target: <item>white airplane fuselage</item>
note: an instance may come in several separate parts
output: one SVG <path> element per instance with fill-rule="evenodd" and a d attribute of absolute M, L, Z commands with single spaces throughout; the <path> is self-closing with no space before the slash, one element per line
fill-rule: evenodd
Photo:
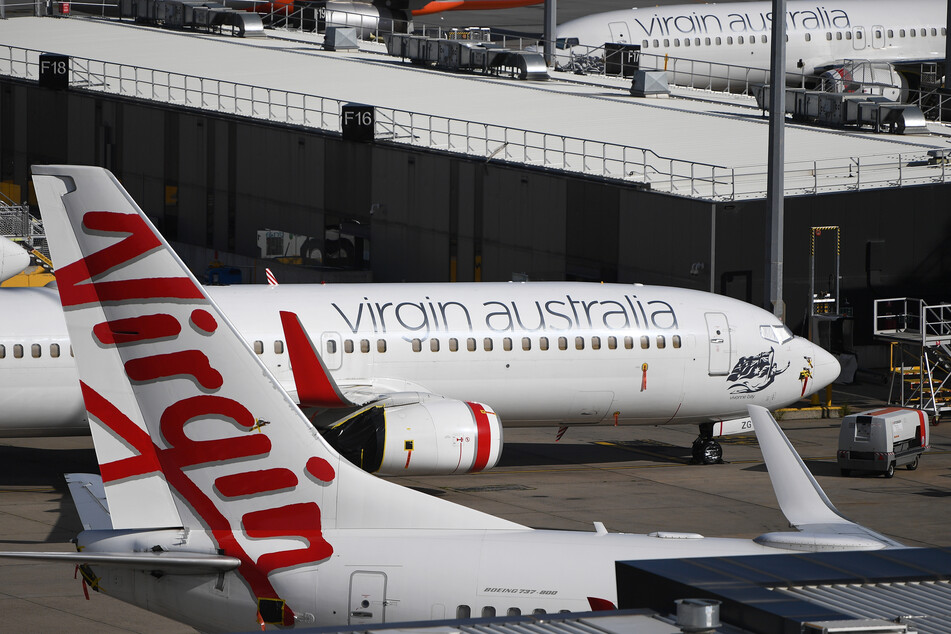
<path fill-rule="evenodd" d="M 295 388 L 278 311 L 297 312 L 336 382 L 344 388 L 364 389 L 372 393 L 423 392 L 491 405 L 505 426 L 569 424 L 649 424 L 703 422 L 742 417 L 748 404 L 781 408 L 835 380 L 840 369 L 832 356 L 802 338 L 794 337 L 768 312 L 730 298 L 693 290 L 633 285 L 576 283 L 486 283 L 450 284 L 303 285 L 211 287 L 209 291 L 277 379 L 293 395 Z M 0 436 L 83 433 L 85 422 L 78 381 L 57 293 L 51 289 L 0 290 L 0 345 L 5 346 L 0 365 Z"/>
<path fill-rule="evenodd" d="M 607 42 L 639 44 L 643 53 L 659 57 L 671 73 L 711 73 L 714 88 L 722 88 L 727 76 L 733 81 L 765 82 L 770 63 L 771 18 L 772 2 L 752 2 L 676 5 L 636 8 L 593 14 L 561 24 L 557 30 L 557 37 L 566 41 L 574 37 L 582 47 L 601 47 Z M 864 60 L 887 63 L 944 59 L 947 3 L 936 0 L 915 0 L 898 5 L 888 0 L 842 0 L 826 3 L 793 0 L 787 3 L 786 73 L 809 75 L 820 69 L 848 60 Z M 685 60 L 699 61 L 722 66 L 697 65 Z M 761 71 L 748 73 L 747 67 Z M 671 83 L 680 83 L 675 76 Z"/>

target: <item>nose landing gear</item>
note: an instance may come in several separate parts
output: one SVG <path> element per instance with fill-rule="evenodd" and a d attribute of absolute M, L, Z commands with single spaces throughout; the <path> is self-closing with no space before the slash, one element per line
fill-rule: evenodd
<path fill-rule="evenodd" d="M 692 445 L 692 457 L 691 464 L 722 464 L 722 446 L 712 438 L 713 423 L 704 423 L 700 425 L 700 431 L 699 435 Z"/>

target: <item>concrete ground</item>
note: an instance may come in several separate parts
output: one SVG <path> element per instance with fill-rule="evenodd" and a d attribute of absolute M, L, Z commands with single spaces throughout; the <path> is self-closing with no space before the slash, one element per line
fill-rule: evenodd
<path fill-rule="evenodd" d="M 753 536 L 789 528 L 777 507 L 754 437 L 738 436 L 724 439 L 725 465 L 690 466 L 690 446 L 697 430 L 695 426 L 573 428 L 557 443 L 554 428 L 506 430 L 504 454 L 500 465 L 489 473 L 467 476 L 437 476 L 393 478 L 401 484 L 534 527 L 593 531 L 592 521 L 602 521 L 610 531 L 642 533 L 658 530 L 697 532 L 709 536 Z M 835 461 L 838 419 L 814 418 L 782 421 L 784 429 L 829 497 L 846 516 L 912 546 L 951 546 L 951 484 L 951 424 L 932 427 L 932 450 L 924 456 L 917 471 L 898 470 L 893 480 L 874 476 L 840 477 Z M 68 472 L 95 472 L 96 462 L 89 437 L 57 439 L 0 439 L 0 550 L 72 550 L 68 542 L 81 528 L 61 474 Z M 192 629 L 94 592 L 87 601 L 70 565 L 28 564 L 0 560 L 0 630 L 26 632 L 58 630 L 76 632 L 188 632 Z M 843 388 L 834 392 L 834 403 L 850 402 L 855 412 L 882 401 L 872 394 L 884 391 L 880 385 Z"/>

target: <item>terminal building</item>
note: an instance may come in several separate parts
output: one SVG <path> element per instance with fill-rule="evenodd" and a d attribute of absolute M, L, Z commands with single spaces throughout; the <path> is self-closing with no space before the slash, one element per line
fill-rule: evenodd
<path fill-rule="evenodd" d="M 123 19 L 24 17 L 0 22 L 0 179 L 8 203 L 31 202 L 29 168 L 33 163 L 92 163 L 110 168 L 197 274 L 220 262 L 236 270 L 235 280 L 263 282 L 266 265 L 283 281 L 432 281 L 577 280 L 660 284 L 710 290 L 764 305 L 767 254 L 766 155 L 767 120 L 751 97 L 677 87 L 667 98 L 633 98 L 629 79 L 551 71 L 548 81 L 519 80 L 519 72 L 452 72 L 390 55 L 380 40 L 324 49 L 323 35 L 275 28 L 255 38 L 158 28 Z M 852 314 L 859 365 L 887 364 L 884 346 L 872 346 L 872 300 L 901 295 L 940 301 L 951 284 L 951 222 L 946 211 L 951 168 L 945 161 L 951 129 L 929 122 L 928 133 L 901 135 L 788 123 L 786 130 L 785 298 L 787 324 L 805 335 L 814 297 L 841 296 L 835 314 Z M 373 106 L 372 139 L 351 139 L 341 127 L 347 105 Z M 41 86 L 42 55 L 68 56 L 66 88 Z"/>

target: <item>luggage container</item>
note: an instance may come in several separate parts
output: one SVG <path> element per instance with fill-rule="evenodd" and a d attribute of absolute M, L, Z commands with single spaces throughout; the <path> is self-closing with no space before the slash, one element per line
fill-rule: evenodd
<path fill-rule="evenodd" d="M 896 467 L 904 466 L 910 470 L 917 469 L 921 453 L 929 447 L 930 437 L 927 414 L 921 410 L 898 408 L 881 408 L 843 417 L 840 429 L 837 462 L 842 474 L 847 477 L 854 470 L 863 470 L 883 473 L 888 479 L 893 476 Z"/>

